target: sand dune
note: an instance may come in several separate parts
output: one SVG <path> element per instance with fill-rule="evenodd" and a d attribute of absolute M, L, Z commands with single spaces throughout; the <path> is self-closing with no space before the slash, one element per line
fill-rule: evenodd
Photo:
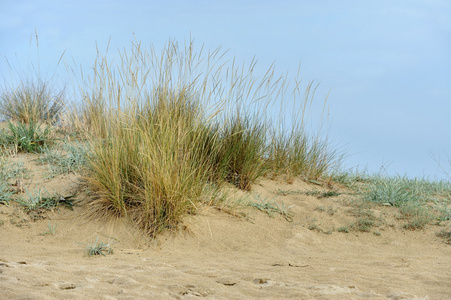
<path fill-rule="evenodd" d="M 393 220 L 378 228 L 376 232 L 360 233 L 340 233 L 336 229 L 350 221 L 347 195 L 323 198 L 301 194 L 275 194 L 279 190 L 303 191 L 321 188 L 301 181 L 290 184 L 267 180 L 253 188 L 253 193 L 292 207 L 294 218 L 292 223 L 279 216 L 272 217 L 252 207 L 246 210 L 247 218 L 240 218 L 211 207 L 202 207 L 197 215 L 186 217 L 183 231 L 176 233 L 166 233 L 155 240 L 150 240 L 124 221 L 109 223 L 80 219 L 84 206 L 75 206 L 73 211 L 64 208 L 45 214 L 46 218 L 35 221 L 13 204 L 0 206 L 0 220 L 4 222 L 0 229 L 0 291 L 2 299 L 176 299 L 192 298 L 221 299 L 289 299 L 451 299 L 451 247 L 435 236 L 438 226 L 432 226 L 420 231 L 403 230 Z M 97 237 L 105 243 L 114 239 L 112 255 L 88 257 L 85 253 L 86 245 L 93 244 Z M 70 176 L 64 176 L 47 183 L 63 191 L 77 188 L 77 178 Z M 376 212 L 389 218 L 391 207 Z M 334 213 L 329 214 L 317 209 L 320 206 L 329 207 Z M 49 228 L 49 224 L 56 227 L 54 235 L 44 234 Z M 77 197 L 85 197 L 79 193 Z"/>

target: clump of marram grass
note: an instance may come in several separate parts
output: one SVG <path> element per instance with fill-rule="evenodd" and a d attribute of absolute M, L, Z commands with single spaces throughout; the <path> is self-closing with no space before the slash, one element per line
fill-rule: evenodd
<path fill-rule="evenodd" d="M 48 80 L 44 80 L 40 72 L 39 53 L 39 44 L 37 30 L 35 36 L 36 48 L 38 56 L 37 70 L 33 64 L 28 66 L 28 70 L 34 71 L 34 74 L 30 74 L 29 71 L 24 76 L 21 70 L 16 70 L 10 69 L 11 74 L 14 79 L 14 73 L 18 74 L 18 80 L 13 79 L 11 84 L 5 85 L 0 93 L 0 117 L 13 122 L 29 124 L 31 123 L 53 125 L 59 122 L 62 113 L 65 106 L 65 88 L 58 88 L 50 83 Z M 60 63 L 64 55 L 63 53 L 60 58 L 57 65 Z M 32 40 L 30 38 L 30 47 Z"/>
<path fill-rule="evenodd" d="M 270 142 L 268 146 L 268 153 L 267 157 L 268 169 L 271 170 L 273 176 L 287 175 L 290 182 L 295 178 L 301 176 L 305 179 L 313 180 L 317 180 L 327 173 L 334 165 L 338 165 L 340 162 L 339 154 L 334 150 L 330 150 L 327 138 L 324 139 L 318 134 L 314 136 L 310 135 L 306 132 L 305 115 L 307 106 L 311 104 L 314 94 L 319 85 L 313 86 L 314 82 L 310 81 L 306 87 L 303 101 L 302 110 L 293 109 L 292 114 L 292 123 L 288 125 L 283 123 L 284 116 L 273 122 L 279 125 L 269 127 L 270 133 Z"/>
<path fill-rule="evenodd" d="M 187 101 L 186 95 L 168 93 L 149 107 L 147 111 L 140 112 L 137 117 L 130 120 L 123 119 L 111 126 L 104 140 L 93 139 L 91 143 L 92 153 L 88 160 L 88 181 L 91 185 L 102 197 L 96 201 L 104 211 L 111 211 L 120 216 L 128 216 L 141 227 L 153 234 L 157 233 L 164 228 L 175 228 L 183 215 L 188 212 L 193 212 L 207 184 L 207 178 L 210 171 L 206 159 L 202 160 L 203 154 L 199 144 L 204 142 L 204 136 L 202 131 L 196 131 L 196 118 L 194 109 L 177 111 L 181 103 L 175 101 Z"/>
<path fill-rule="evenodd" d="M 58 122 L 63 108 L 64 90 L 56 91 L 50 87 L 49 83 L 41 81 L 40 79 L 36 80 L 25 80 L 17 87 L 5 89 L 0 95 L 0 115 L 9 120 L 17 122 L 22 122 L 26 124 L 33 123 L 45 123 L 54 124 Z"/>
<path fill-rule="evenodd" d="M 202 53 L 194 53 L 192 42 L 181 50 L 176 43 L 170 42 L 159 57 L 151 47 L 150 53 L 142 49 L 139 43 L 132 44 L 131 55 L 124 51 L 120 53 L 121 61 L 116 69 L 99 51 L 90 81 L 81 83 L 83 100 L 77 119 L 80 131 L 85 130 L 89 143 L 87 179 L 89 185 L 99 196 L 89 202 L 95 212 L 127 217 L 154 236 L 165 228 L 176 229 L 185 213 L 195 213 L 200 202 L 213 203 L 216 192 L 226 181 L 243 190 L 249 190 L 258 179 L 267 174 L 287 172 L 288 168 L 293 168 L 291 176 L 302 175 L 316 179 L 327 171 L 333 157 L 318 140 L 306 138 L 299 144 L 296 138 L 307 136 L 302 126 L 296 126 L 292 134 L 285 137 L 286 144 L 280 148 L 288 154 L 289 162 L 282 163 L 283 157 L 270 149 L 273 141 L 279 139 L 273 132 L 282 132 L 274 129 L 267 111 L 268 105 L 287 89 L 288 84 L 283 77 L 275 78 L 273 66 L 259 82 L 253 76 L 254 62 L 246 69 L 221 61 L 224 54 L 218 48 L 203 58 Z M 297 84 L 293 95 L 298 95 L 299 86 Z"/>
<path fill-rule="evenodd" d="M 267 166 L 263 157 L 266 151 L 266 133 L 267 125 L 257 118 L 243 117 L 237 113 L 232 119 L 227 120 L 220 136 L 220 146 L 217 153 L 219 160 L 219 164 L 214 166 L 215 170 L 220 172 L 224 179 L 242 190 L 250 190 L 252 184 L 260 177 L 267 173 Z"/>

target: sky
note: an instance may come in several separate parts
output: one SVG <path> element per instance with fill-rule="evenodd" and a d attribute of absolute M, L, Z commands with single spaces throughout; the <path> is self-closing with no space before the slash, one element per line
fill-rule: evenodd
<path fill-rule="evenodd" d="M 67 71 L 58 62 L 63 52 L 65 60 L 74 61 L 86 69 L 93 65 L 96 54 L 96 45 L 101 49 L 105 49 L 110 39 L 110 52 L 129 48 L 135 36 L 144 46 L 152 44 L 159 50 L 171 39 L 182 43 L 192 37 L 198 45 L 211 50 L 221 46 L 241 62 L 250 63 L 254 57 L 258 60 L 259 72 L 264 72 L 274 62 L 278 73 L 296 74 L 301 62 L 301 76 L 305 81 L 313 80 L 320 84 L 311 113 L 315 120 L 329 91 L 328 137 L 338 148 L 346 152 L 345 167 L 356 168 L 373 173 L 435 179 L 448 179 L 440 167 L 451 173 L 451 105 L 451 0 L 325 0 L 271 1 L 267 0 L 213 1 L 209 0 L 127 1 L 110 0 L 70 1 L 0 0 L 0 79 L 2 83 L 12 80 L 11 69 L 25 69 L 30 61 L 36 65 L 36 51 L 31 37 L 38 33 L 40 74 L 59 79 L 65 78 Z"/>

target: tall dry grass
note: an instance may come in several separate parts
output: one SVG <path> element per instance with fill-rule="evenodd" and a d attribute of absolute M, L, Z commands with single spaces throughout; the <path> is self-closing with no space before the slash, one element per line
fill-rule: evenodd
<path fill-rule="evenodd" d="M 5 58 L 8 65 L 11 78 L 11 83 L 5 82 L 0 94 L 0 116 L 5 120 L 28 124 L 40 124 L 45 123 L 54 125 L 59 122 L 65 105 L 66 99 L 65 88 L 59 88 L 52 84 L 50 80 L 45 80 L 41 74 L 39 59 L 39 45 L 37 32 L 35 32 L 36 49 L 38 56 L 37 68 L 29 62 L 25 73 L 19 66 L 19 69 L 12 68 L 10 62 Z M 58 66 L 64 54 L 63 52 L 57 65 Z M 34 38 L 30 38 L 30 49 L 33 39 Z"/>
<path fill-rule="evenodd" d="M 0 96 L 0 113 L 5 119 L 18 122 L 22 122 L 27 124 L 34 123 L 47 123 L 54 124 L 59 121 L 63 108 L 64 94 L 64 90 L 56 91 L 48 85 L 50 84 L 39 79 L 29 80 L 23 81 L 16 87 L 5 89 Z"/>
<path fill-rule="evenodd" d="M 119 53 L 121 60 L 115 67 L 99 50 L 91 78 L 80 84 L 83 98 L 77 119 L 80 130 L 84 130 L 91 146 L 88 181 L 99 197 L 90 203 L 97 212 L 126 216 L 153 235 L 166 228 L 176 228 L 185 213 L 195 213 L 199 202 L 205 199 L 211 202 L 211 198 L 226 181 L 247 191 L 258 179 L 270 173 L 288 173 L 293 177 L 301 175 L 316 179 L 326 172 L 334 157 L 327 151 L 327 142 L 308 135 L 304 127 L 305 103 L 298 108 L 297 117 L 302 116 L 302 121 L 295 120 L 288 133 L 283 130 L 281 123 L 271 122 L 269 108 L 288 87 L 285 76 L 275 77 L 273 65 L 260 80 L 253 75 L 255 60 L 247 67 L 237 65 L 234 60 L 224 60 L 225 54 L 220 48 L 206 53 L 202 47 L 197 53 L 192 42 L 180 48 L 176 42 L 170 42 L 159 55 L 151 46 L 149 50 L 143 49 L 140 43 L 134 42 L 130 53 L 124 50 Z M 297 83 L 293 95 L 297 96 L 299 87 Z"/>

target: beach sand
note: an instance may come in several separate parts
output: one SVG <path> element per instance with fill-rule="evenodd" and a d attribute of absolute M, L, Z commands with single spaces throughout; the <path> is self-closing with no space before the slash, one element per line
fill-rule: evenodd
<path fill-rule="evenodd" d="M 229 210 L 200 205 L 197 215 L 187 215 L 179 232 L 166 232 L 154 239 L 149 238 L 125 220 L 105 221 L 81 218 L 87 207 L 76 205 L 73 210 L 61 208 L 46 212 L 34 221 L 14 203 L 0 207 L 0 299 L 175 299 L 194 298 L 217 299 L 428 299 L 451 299 L 451 247 L 435 235 L 442 227 L 429 225 L 424 230 L 410 231 L 402 228 L 402 221 L 396 218 L 396 210 L 391 207 L 374 207 L 373 213 L 386 221 L 369 232 L 337 232 L 339 227 L 348 225 L 355 219 L 352 215 L 351 195 L 345 194 L 332 197 L 320 197 L 303 193 L 304 191 L 321 190 L 326 188 L 299 180 L 292 184 L 266 179 L 254 186 L 250 195 L 239 191 L 230 197 L 247 197 L 251 199 L 269 199 L 290 208 L 294 214 L 292 223 L 279 215 L 271 216 L 250 206 L 244 210 L 246 217 L 239 217 Z M 85 196 L 83 184 L 76 175 L 66 175 L 51 179 L 44 179 L 47 166 L 37 164 L 33 155 L 19 155 L 16 159 L 22 159 L 27 167 L 33 170 L 33 177 L 26 182 L 28 187 L 45 186 L 47 191 L 57 191 L 63 195 L 76 194 L 75 199 L 82 200 Z M 99 242 L 110 243 L 114 253 L 109 255 L 87 256 L 86 251 L 87 245 L 93 245 L 97 238 Z M 45 234 L 51 227 L 55 229 L 54 234 Z M 344 187 L 334 186 L 335 190 L 346 191 Z"/>

